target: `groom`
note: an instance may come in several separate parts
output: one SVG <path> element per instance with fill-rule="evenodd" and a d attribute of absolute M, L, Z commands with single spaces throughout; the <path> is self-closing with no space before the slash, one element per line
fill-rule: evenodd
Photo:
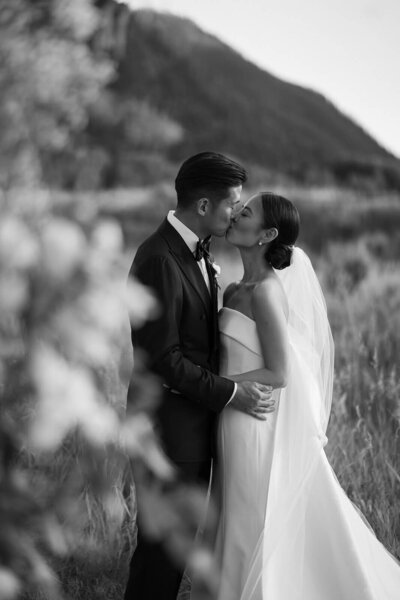
<path fill-rule="evenodd" d="M 224 236 L 238 207 L 243 183 L 248 179 L 245 169 L 235 162 L 220 154 L 205 151 L 186 160 L 181 167 L 175 181 L 177 196 L 177 210 L 170 212 L 159 228 L 138 249 L 131 270 L 144 284 L 153 288 L 162 306 L 162 314 L 157 320 L 148 322 L 141 330 L 132 333 L 133 344 L 146 352 L 150 368 L 163 380 L 164 395 L 156 416 L 156 421 L 165 452 L 175 464 L 184 480 L 208 485 L 213 454 L 213 441 L 217 416 L 227 404 L 256 418 L 263 418 L 272 408 L 270 388 L 253 382 L 235 383 L 218 375 L 219 349 L 217 282 L 208 249 L 209 236 Z M 131 562 L 125 600 L 176 600 L 183 572 L 171 561 L 161 545 L 151 542 L 142 536 L 139 524 L 138 543 Z"/>

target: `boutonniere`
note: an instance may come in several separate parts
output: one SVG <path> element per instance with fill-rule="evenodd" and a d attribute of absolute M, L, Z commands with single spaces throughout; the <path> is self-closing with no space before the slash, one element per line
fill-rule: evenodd
<path fill-rule="evenodd" d="M 220 276 L 221 272 L 221 267 L 216 262 L 212 262 L 212 264 L 211 265 L 215 273 L 215 277 L 218 278 Z"/>
<path fill-rule="evenodd" d="M 209 257 L 211 258 L 211 266 L 213 270 L 214 277 L 216 285 L 217 285 L 218 289 L 222 289 L 221 288 L 217 280 L 220 276 L 221 272 L 221 267 L 214 261 L 213 257 Z"/>

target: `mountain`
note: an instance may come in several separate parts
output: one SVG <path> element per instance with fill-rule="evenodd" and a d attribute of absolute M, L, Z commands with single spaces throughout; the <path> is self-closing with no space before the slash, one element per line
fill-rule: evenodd
<path fill-rule="evenodd" d="M 138 10 L 131 13 L 125 52 L 120 62 L 117 78 L 113 86 L 117 106 L 131 106 L 131 126 L 143 142 L 144 156 L 161 157 L 175 164 L 191 154 L 207 149 L 223 152 L 242 160 L 245 164 L 302 177 L 305 173 L 326 172 L 346 174 L 346 170 L 373 173 L 378 166 L 400 164 L 396 159 L 357 124 L 341 112 L 324 96 L 314 91 L 282 80 L 252 64 L 237 52 L 187 19 L 148 10 Z M 120 122 L 120 129 L 114 131 L 112 150 L 127 160 L 140 150 L 140 144 L 133 149 Z M 157 123 L 157 128 L 164 131 L 164 142 L 153 141 L 152 132 Z M 113 175 L 117 182 L 130 166 L 126 165 Z M 109 131 L 103 140 L 111 139 Z"/>

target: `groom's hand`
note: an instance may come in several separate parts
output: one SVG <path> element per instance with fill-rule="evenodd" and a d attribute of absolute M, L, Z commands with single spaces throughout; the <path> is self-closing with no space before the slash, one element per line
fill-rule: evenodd
<path fill-rule="evenodd" d="M 272 398 L 273 387 L 254 382 L 246 381 L 238 383 L 236 394 L 229 404 L 232 407 L 258 419 L 263 420 L 267 420 L 267 414 L 273 412 L 275 409 L 275 402 Z"/>

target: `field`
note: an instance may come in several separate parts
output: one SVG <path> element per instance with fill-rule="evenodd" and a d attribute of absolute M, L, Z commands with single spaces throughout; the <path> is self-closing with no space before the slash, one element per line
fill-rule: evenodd
<path fill-rule="evenodd" d="M 394 195 L 368 196 L 347 190 L 316 189 L 287 189 L 282 192 L 297 203 L 302 219 L 302 233 L 298 244 L 310 253 L 324 289 L 335 342 L 335 391 L 326 452 L 339 480 L 349 496 L 361 510 L 379 538 L 392 553 L 400 559 L 400 516 L 397 505 L 400 494 L 400 383 L 398 361 L 400 352 L 400 198 Z M 127 516 L 123 530 L 113 539 L 102 538 L 101 511 L 92 505 L 94 537 L 100 540 L 102 549 L 92 561 L 85 554 L 61 565 L 58 571 L 68 597 L 79 600 L 99 599 L 116 600 L 121 599 L 128 558 L 133 546 L 133 517 Z M 174 204 L 172 192 L 167 186 L 149 189 L 127 190 L 100 194 L 94 199 L 101 205 L 103 213 L 120 220 L 125 234 L 128 269 L 138 243 L 150 233 Z M 221 287 L 241 277 L 238 254 L 219 240 L 214 249 L 215 258 L 222 268 Z M 122 343 L 122 363 L 130 364 L 129 330 Z M 110 378 L 110 396 L 113 403 L 125 401 L 123 391 L 116 392 Z M 122 381 L 122 391 L 128 382 Z"/>

